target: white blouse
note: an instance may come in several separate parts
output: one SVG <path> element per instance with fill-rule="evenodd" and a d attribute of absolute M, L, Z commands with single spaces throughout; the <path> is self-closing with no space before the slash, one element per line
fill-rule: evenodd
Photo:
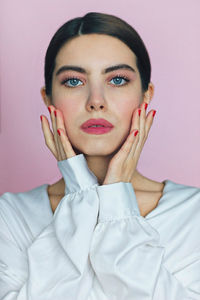
<path fill-rule="evenodd" d="M 166 180 L 162 196 L 157 207 L 144 217 L 141 217 L 132 183 L 121 182 L 105 185 L 99 185 L 96 177 L 90 170 L 82 153 L 71 158 L 57 162 L 66 184 L 65 194 L 53 214 L 47 192 L 48 183 L 26 192 L 20 193 L 5 193 L 0 196 L 0 300 L 200 300 L 200 188 L 185 185 Z"/>

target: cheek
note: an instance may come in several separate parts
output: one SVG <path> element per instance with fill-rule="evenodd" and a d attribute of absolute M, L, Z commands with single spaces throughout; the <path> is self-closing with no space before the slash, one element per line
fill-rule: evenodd
<path fill-rule="evenodd" d="M 139 99 L 138 101 L 134 101 L 133 99 L 130 101 L 126 101 L 122 107 L 121 105 L 118 109 L 118 112 L 120 112 L 120 116 L 119 114 L 121 120 L 123 120 L 122 124 L 123 123 L 127 125 L 124 126 L 129 126 L 132 119 L 132 116 L 134 111 L 138 106 L 139 108 Z"/>
<path fill-rule="evenodd" d="M 55 104 L 56 108 L 62 111 L 65 121 L 75 119 L 77 114 L 80 109 L 80 105 L 79 103 L 74 101 L 75 102 L 70 101 L 65 98 L 64 100 L 60 99 Z"/>

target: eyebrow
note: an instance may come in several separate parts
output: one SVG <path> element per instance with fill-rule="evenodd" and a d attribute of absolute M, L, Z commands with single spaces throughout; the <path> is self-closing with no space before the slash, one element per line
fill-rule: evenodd
<path fill-rule="evenodd" d="M 76 71 L 80 73 L 87 74 L 86 70 L 84 68 L 77 66 L 69 65 L 65 65 L 61 67 L 60 67 L 56 73 L 56 77 L 57 76 L 63 72 L 70 70 L 72 71 Z M 123 64 L 119 64 L 117 65 L 111 66 L 103 70 L 102 74 L 105 74 L 116 70 L 123 69 L 129 70 L 135 73 L 136 73 L 135 69 L 130 66 L 131 65 Z"/>

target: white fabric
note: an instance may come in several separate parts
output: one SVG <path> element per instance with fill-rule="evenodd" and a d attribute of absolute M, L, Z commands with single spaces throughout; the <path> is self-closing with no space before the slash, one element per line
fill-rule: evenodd
<path fill-rule="evenodd" d="M 53 215 L 47 192 L 48 183 L 23 193 L 5 193 L 0 196 L 0 300 L 200 300 L 200 188 L 179 184 L 168 180 L 164 181 L 165 185 L 162 196 L 157 207 L 145 217 L 141 216 L 132 184 L 123 182 L 99 186 L 97 179 L 87 166 L 85 155 L 81 154 L 66 160 L 59 161 L 58 165 L 66 184 L 65 194 Z"/>

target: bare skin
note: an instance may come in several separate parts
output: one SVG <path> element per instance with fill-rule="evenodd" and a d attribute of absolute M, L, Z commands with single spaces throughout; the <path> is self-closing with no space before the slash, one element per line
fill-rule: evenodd
<path fill-rule="evenodd" d="M 135 123 L 132 129 L 139 129 L 140 133 L 140 137 L 136 137 L 134 146 L 132 152 L 136 151 L 138 161 L 139 156 L 153 121 L 152 110 L 146 115 L 143 104 L 150 103 L 154 92 L 154 85 L 150 83 L 147 91 L 143 94 L 141 88 L 141 81 L 137 67 L 134 53 L 123 43 L 117 39 L 109 36 L 89 35 L 85 35 L 72 40 L 64 46 L 57 55 L 55 68 L 52 81 L 52 98 L 46 95 L 45 87 L 41 88 L 41 94 L 46 106 L 51 106 L 52 111 L 51 116 L 53 134 L 50 130 L 49 121 L 44 115 L 42 125 L 46 144 L 58 161 L 78 154 L 74 152 L 75 148 L 85 155 L 89 167 L 98 179 L 99 184 L 104 184 L 105 177 L 109 179 L 106 184 L 112 183 L 111 177 L 108 176 L 110 163 L 114 156 L 113 152 L 118 151 L 123 144 L 131 143 L 126 141 L 129 134 L 133 112 Z M 131 168 L 134 172 L 130 177 L 121 179 L 119 175 L 117 181 L 131 182 L 135 192 L 139 208 L 142 216 L 144 216 L 154 209 L 163 193 L 164 183 L 155 181 L 143 176 L 139 173 L 135 165 Z M 82 133 L 79 126 L 83 121 L 92 117 L 96 118 L 103 117 L 115 124 L 115 128 L 110 135 L 106 135 L 96 136 Z M 125 74 L 130 79 L 129 83 L 120 87 L 110 83 L 110 77 L 103 75 L 102 71 L 105 67 L 115 65 L 120 63 L 124 63 L 130 65 L 135 69 L 135 74 L 126 71 Z M 58 181 L 47 188 L 53 213 L 64 195 L 65 184 L 63 178 Z M 78 74 L 78 72 L 72 72 L 57 76 L 55 74 L 61 66 L 71 64 L 81 66 L 87 70 L 89 75 Z M 77 77 L 82 84 L 70 88 L 66 85 L 61 84 L 64 78 L 63 75 L 70 77 Z M 112 78 L 119 77 L 120 71 L 111 72 Z M 57 128 L 61 128 L 63 134 L 61 138 L 57 134 Z M 59 116 L 56 121 L 53 112 L 55 109 Z M 140 118 L 137 116 L 138 112 L 138 108 L 142 109 Z M 144 126 L 145 128 L 145 140 L 144 137 Z M 92 46 L 88 48 L 88 43 Z"/>

